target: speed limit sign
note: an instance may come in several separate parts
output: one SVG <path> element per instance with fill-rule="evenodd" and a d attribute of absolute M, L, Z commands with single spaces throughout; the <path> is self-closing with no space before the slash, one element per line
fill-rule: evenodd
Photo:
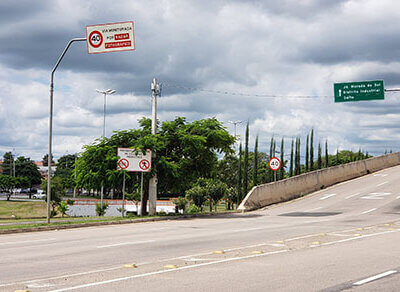
<path fill-rule="evenodd" d="M 96 31 L 92 31 L 89 36 L 88 39 L 89 42 L 92 47 L 96 48 L 100 47 L 103 42 L 103 37 L 101 33 L 99 31 L 95 30 Z"/>
<path fill-rule="evenodd" d="M 269 167 L 272 171 L 276 171 L 280 169 L 281 165 L 281 161 L 276 157 L 272 157 L 269 161 L 268 165 Z"/>

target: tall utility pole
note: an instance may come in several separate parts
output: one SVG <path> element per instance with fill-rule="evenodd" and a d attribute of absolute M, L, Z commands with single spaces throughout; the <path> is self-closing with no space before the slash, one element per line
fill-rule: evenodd
<path fill-rule="evenodd" d="M 153 78 L 152 85 L 151 83 L 152 97 L 152 135 L 156 135 L 157 131 L 157 96 L 160 96 L 161 92 L 161 87 L 159 83 L 158 84 L 156 78 Z M 156 213 L 157 190 L 157 175 L 155 171 L 154 174 L 152 178 L 150 179 L 149 184 L 149 215 L 155 215 Z M 154 161 L 155 155 L 156 155 L 154 151 L 152 151 L 153 159 Z M 145 208 L 144 207 L 144 205 L 142 201 L 141 208 Z M 143 209 L 141 214 L 145 214 Z"/>
<path fill-rule="evenodd" d="M 96 89 L 96 91 L 104 95 L 103 114 L 103 138 L 105 138 L 106 134 L 105 135 L 106 129 L 106 96 L 109 95 L 113 94 L 117 91 L 111 89 L 103 90 L 104 91 Z M 101 208 L 103 207 L 104 189 L 104 183 L 103 181 L 101 188 L 101 201 L 100 199 Z"/>
<path fill-rule="evenodd" d="M 230 123 L 234 125 L 234 136 L 236 140 L 236 132 L 237 124 L 240 124 L 244 122 L 239 120 L 238 120 L 236 121 L 228 121 L 228 123 Z"/>

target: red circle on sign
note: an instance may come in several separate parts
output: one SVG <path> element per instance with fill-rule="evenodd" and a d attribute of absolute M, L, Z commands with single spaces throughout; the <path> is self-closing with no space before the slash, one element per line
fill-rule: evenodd
<path fill-rule="evenodd" d="M 122 159 L 118 161 L 118 166 L 122 169 L 127 169 L 129 166 L 129 161 L 126 159 Z"/>
<path fill-rule="evenodd" d="M 276 157 L 274 157 L 269 160 L 268 165 L 271 170 L 275 171 L 279 170 L 281 166 L 281 161 Z"/>
<path fill-rule="evenodd" d="M 102 34 L 98 31 L 92 31 L 89 35 L 89 39 L 88 37 L 89 42 L 92 47 L 96 48 L 100 47 L 103 41 L 103 37 Z"/>
<path fill-rule="evenodd" d="M 139 164 L 140 169 L 144 170 L 148 170 L 150 167 L 150 162 L 148 160 L 144 159 L 140 161 Z"/>

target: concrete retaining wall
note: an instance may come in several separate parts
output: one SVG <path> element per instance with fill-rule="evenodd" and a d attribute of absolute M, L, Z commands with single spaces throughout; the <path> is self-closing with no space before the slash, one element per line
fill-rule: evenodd
<path fill-rule="evenodd" d="M 371 158 L 365 160 L 353 162 L 346 164 L 327 168 L 307 173 L 300 175 L 276 182 L 260 185 L 253 188 L 247 195 L 240 205 L 238 209 L 244 211 L 248 211 L 258 209 L 268 205 L 294 199 L 301 196 L 338 183 L 355 178 L 393 166 L 400 165 L 400 152 Z"/>

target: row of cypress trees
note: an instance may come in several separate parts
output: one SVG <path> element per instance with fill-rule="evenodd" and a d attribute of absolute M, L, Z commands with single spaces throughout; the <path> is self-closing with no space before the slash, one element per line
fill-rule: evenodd
<path fill-rule="evenodd" d="M 318 152 L 316 162 L 314 159 L 314 128 L 306 137 L 306 141 L 304 164 L 301 164 L 301 141 L 300 137 L 292 138 L 291 145 L 291 149 L 289 161 L 285 159 L 284 148 L 284 138 L 282 138 L 280 145 L 280 158 L 282 165 L 280 169 L 275 173 L 268 169 L 266 175 L 267 177 L 266 182 L 272 182 L 274 179 L 279 180 L 303 173 L 351 161 L 363 159 L 368 157 L 368 153 L 365 155 L 359 150 L 358 154 L 353 155 L 350 160 L 340 161 L 339 156 L 339 152 L 337 149 L 336 157 L 334 156 L 332 164 L 330 161 L 328 147 L 328 140 L 325 141 L 325 155 L 322 157 L 322 148 L 321 143 L 318 143 L 317 150 Z M 244 151 L 241 143 L 239 147 L 239 157 L 238 180 L 237 190 L 238 194 L 238 199 L 240 202 L 250 189 L 250 188 L 259 184 L 259 179 L 258 175 L 259 167 L 259 154 L 258 147 L 259 139 L 258 135 L 256 136 L 254 150 L 254 156 L 252 168 L 252 180 L 248 174 L 249 166 L 249 123 L 246 124 Z M 270 142 L 270 146 L 268 160 L 276 155 L 276 141 L 273 136 Z M 349 152 L 351 156 L 354 152 L 348 151 L 343 152 Z M 289 169 L 286 172 L 285 168 Z"/>

